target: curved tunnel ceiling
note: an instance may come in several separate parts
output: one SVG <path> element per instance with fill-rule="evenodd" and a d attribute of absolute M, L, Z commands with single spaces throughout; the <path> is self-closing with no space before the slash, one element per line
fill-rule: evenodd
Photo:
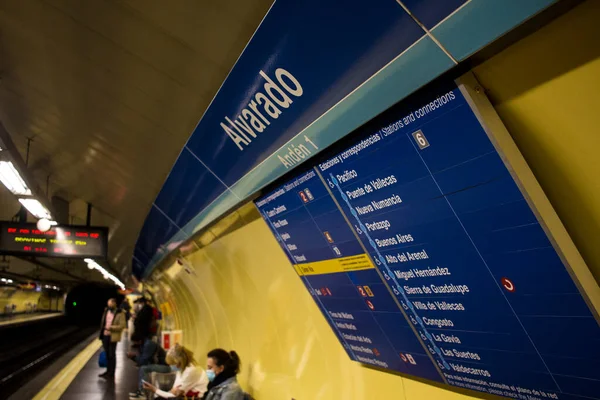
<path fill-rule="evenodd" d="M 186 140 L 271 4 L 269 0 L 224 0 L 208 2 L 185 1 L 178 7 L 166 7 L 162 1 L 129 1 L 27 0 L 28 1 L 0 1 L 0 118 L 25 160 L 29 139 L 31 139 L 28 168 L 40 187 L 48 189 L 48 197 L 56 195 L 69 200 L 72 224 L 85 224 L 87 202 L 93 204 L 92 224 L 110 227 L 109 265 L 123 276 L 128 275 L 135 240 L 153 201 Z M 88 272 L 82 263 L 43 259 L 45 267 L 11 257 L 8 272 L 28 277 L 69 283 L 100 279 L 101 275 Z M 12 219 L 19 207 L 16 199 L 2 186 L 0 190 L 0 220 Z"/>

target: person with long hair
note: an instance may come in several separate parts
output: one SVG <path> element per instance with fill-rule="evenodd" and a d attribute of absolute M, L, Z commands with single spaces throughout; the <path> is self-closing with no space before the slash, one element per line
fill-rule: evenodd
<path fill-rule="evenodd" d="M 236 377 L 240 370 L 241 362 L 238 354 L 234 351 L 229 352 L 223 349 L 214 349 L 207 353 L 207 366 L 206 373 L 210 382 L 208 385 L 208 391 L 203 399 L 208 400 L 244 400 L 245 394 L 238 383 Z"/>
<path fill-rule="evenodd" d="M 188 349 L 177 344 L 169 350 L 166 357 L 166 361 L 176 373 L 176 378 L 171 390 L 167 392 L 159 389 L 146 381 L 143 385 L 144 389 L 149 390 L 162 398 L 174 398 L 184 396 L 191 398 L 201 398 L 206 392 L 209 381 L 207 375 L 204 370 L 196 366 L 196 362 L 193 353 Z"/>

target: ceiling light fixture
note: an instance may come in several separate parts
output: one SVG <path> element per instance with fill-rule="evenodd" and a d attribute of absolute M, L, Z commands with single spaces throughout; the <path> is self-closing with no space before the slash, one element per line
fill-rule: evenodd
<path fill-rule="evenodd" d="M 23 196 L 32 194 L 31 190 L 27 186 L 25 182 L 17 170 L 14 166 L 12 162 L 8 161 L 0 161 L 0 180 L 7 188 L 10 191 L 15 195 L 19 195 Z"/>
<path fill-rule="evenodd" d="M 39 219 L 47 219 L 51 220 L 52 218 L 50 213 L 37 199 L 29 198 L 23 199 L 22 197 L 19 201 L 32 215 Z"/>
<path fill-rule="evenodd" d="M 125 286 L 118 278 L 111 274 L 105 269 L 97 263 L 92 259 L 88 258 L 84 259 L 84 260 L 87 264 L 89 269 L 95 269 L 97 270 L 103 275 L 104 279 L 110 280 L 114 282 L 113 283 L 119 287 L 124 290 Z"/>
<path fill-rule="evenodd" d="M 37 220 L 37 228 L 42 232 L 46 232 L 50 230 L 53 226 L 57 226 L 59 224 L 55 221 L 52 221 L 45 218 L 44 218 Z"/>
<path fill-rule="evenodd" d="M 15 195 L 24 208 L 28 210 L 30 214 L 39 219 L 45 218 L 51 221 L 50 205 L 44 195 L 42 195 L 28 169 L 27 163 L 23 161 L 16 147 L 12 141 L 10 135 L 0 121 L 0 182 L 14 195 Z"/>

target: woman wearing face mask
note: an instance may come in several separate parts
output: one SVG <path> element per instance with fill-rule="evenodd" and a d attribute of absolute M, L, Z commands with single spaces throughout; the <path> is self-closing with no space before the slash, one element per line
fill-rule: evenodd
<path fill-rule="evenodd" d="M 191 351 L 184 347 L 176 344 L 167 354 L 166 361 L 176 373 L 176 378 L 171 390 L 167 392 L 159 389 L 148 383 L 144 382 L 144 388 L 153 392 L 159 397 L 164 398 L 173 398 L 183 396 L 190 398 L 201 398 L 207 390 L 208 380 L 207 375 L 202 369 L 195 366 L 196 362 Z"/>
<path fill-rule="evenodd" d="M 206 400 L 243 400 L 245 395 L 237 381 L 236 376 L 239 372 L 241 362 L 239 357 L 235 351 L 228 352 L 222 349 L 214 349 L 207 354 L 207 368 L 206 373 L 210 382 L 208 385 L 208 391 L 204 398 Z"/>

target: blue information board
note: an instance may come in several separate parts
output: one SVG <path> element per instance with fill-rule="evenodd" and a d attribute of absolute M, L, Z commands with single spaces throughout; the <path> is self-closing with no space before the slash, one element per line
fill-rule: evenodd
<path fill-rule="evenodd" d="M 451 83 L 422 96 L 408 106 L 398 106 L 360 130 L 354 143 L 258 199 L 255 203 L 350 357 L 355 361 L 455 386 L 517 399 L 600 399 L 600 326 L 567 270 L 564 263 L 461 90 Z"/>

